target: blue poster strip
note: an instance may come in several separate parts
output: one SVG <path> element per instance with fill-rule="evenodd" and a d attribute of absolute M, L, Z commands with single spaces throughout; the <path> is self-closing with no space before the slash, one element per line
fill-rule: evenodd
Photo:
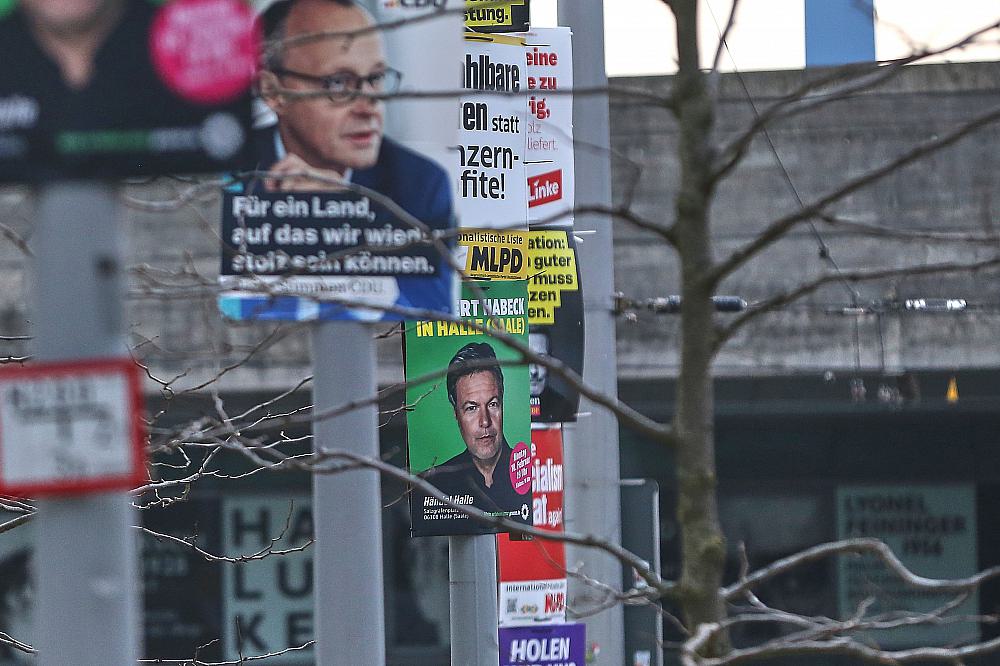
<path fill-rule="evenodd" d="M 556 624 L 535 627 L 512 627 L 499 629 L 500 657 L 500 666 L 585 666 L 585 624 Z"/>

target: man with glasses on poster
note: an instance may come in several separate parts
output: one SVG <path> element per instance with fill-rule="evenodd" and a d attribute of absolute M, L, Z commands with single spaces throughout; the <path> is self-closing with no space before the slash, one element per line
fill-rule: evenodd
<path fill-rule="evenodd" d="M 258 169 L 270 172 L 264 186 L 272 191 L 320 191 L 338 189 L 329 181 L 343 180 L 381 192 L 435 229 L 451 225 L 452 202 L 447 173 L 433 161 L 383 136 L 386 98 L 398 91 L 402 75 L 387 64 L 382 37 L 370 13 L 351 0 L 278 0 L 259 17 L 265 40 L 265 57 L 259 80 L 260 95 L 277 118 L 277 124 L 259 132 Z M 323 179 L 311 179 L 298 174 L 309 169 Z"/>
<path fill-rule="evenodd" d="M 255 130 L 256 172 L 267 172 L 263 178 L 244 183 L 244 191 L 254 194 L 269 192 L 327 193 L 345 191 L 344 182 L 379 193 L 433 230 L 447 230 L 455 225 L 451 182 L 445 169 L 429 158 L 383 135 L 387 101 L 399 88 L 402 75 L 388 64 L 382 35 L 370 13 L 352 0 L 277 0 L 258 17 L 265 47 L 258 79 L 259 96 L 277 122 Z M 450 274 L 436 249 L 415 249 L 426 254 L 436 266 L 435 280 L 425 275 L 365 276 L 366 283 L 379 294 L 396 294 L 393 305 L 399 307 L 428 307 L 425 303 L 449 304 L 452 299 Z M 373 197 L 371 226 L 411 230 L 409 223 Z"/>

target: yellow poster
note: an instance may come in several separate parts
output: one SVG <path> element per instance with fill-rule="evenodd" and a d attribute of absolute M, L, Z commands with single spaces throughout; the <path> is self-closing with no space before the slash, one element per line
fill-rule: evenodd
<path fill-rule="evenodd" d="M 466 277 L 508 280 L 522 280 L 528 278 L 528 231 L 505 231 L 482 229 L 465 229 L 458 234 L 458 246 L 467 249 L 464 268 Z"/>
<path fill-rule="evenodd" d="M 575 250 L 565 230 L 529 231 L 528 251 L 529 301 L 529 325 L 555 324 L 556 309 L 561 308 L 564 292 L 578 292 L 579 286 Z"/>
<path fill-rule="evenodd" d="M 466 27 L 481 32 L 522 32 L 528 30 L 529 8 L 529 0 L 466 0 L 465 23 Z"/>

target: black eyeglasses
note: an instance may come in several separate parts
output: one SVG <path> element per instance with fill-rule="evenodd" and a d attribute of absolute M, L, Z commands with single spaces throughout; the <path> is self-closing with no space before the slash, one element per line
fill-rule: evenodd
<path fill-rule="evenodd" d="M 327 92 L 330 99 L 335 102 L 345 102 L 359 97 L 366 83 L 372 92 L 381 95 L 392 94 L 398 91 L 402 75 L 399 71 L 391 68 L 386 68 L 363 77 L 351 72 L 341 72 L 326 76 L 317 76 L 294 71 L 282 68 L 275 68 L 271 71 L 278 76 L 290 76 L 317 84 Z"/>

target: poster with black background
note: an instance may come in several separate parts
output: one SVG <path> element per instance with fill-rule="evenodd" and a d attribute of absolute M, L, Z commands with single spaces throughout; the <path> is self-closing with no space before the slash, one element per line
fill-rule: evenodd
<path fill-rule="evenodd" d="M 582 377 L 583 370 L 583 351 L 584 339 L 582 295 L 572 227 L 533 227 L 528 235 L 528 295 L 529 345 L 534 352 L 557 359 Z M 529 364 L 531 418 L 533 422 L 553 423 L 575 421 L 579 405 L 579 392 L 562 377 L 540 364 Z"/>
<path fill-rule="evenodd" d="M 31 182 L 70 178 L 109 178 L 183 172 L 207 172 L 236 167 L 245 162 L 250 123 L 250 90 L 259 49 L 251 8 L 244 0 L 110 0 L 87 3 L 25 1 L 0 3 L 0 123 L 0 182 Z"/>

